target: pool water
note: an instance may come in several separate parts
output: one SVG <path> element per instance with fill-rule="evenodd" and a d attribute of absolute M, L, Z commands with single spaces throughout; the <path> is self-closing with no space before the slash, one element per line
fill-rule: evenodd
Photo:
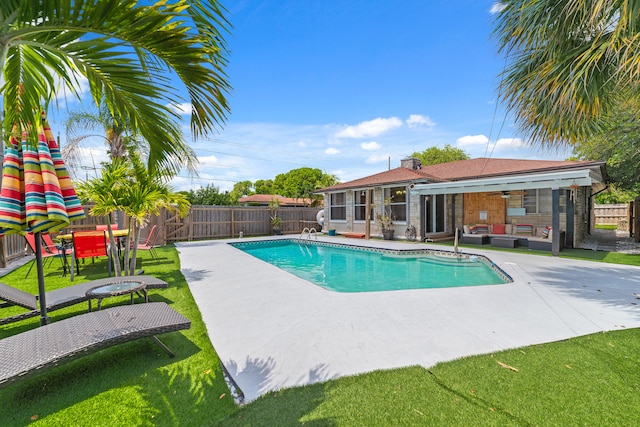
<path fill-rule="evenodd" d="M 301 242 L 289 240 L 280 240 L 244 243 L 232 243 L 233 246 L 253 256 L 324 288 L 340 292 L 362 292 L 433 288 L 443 288 L 467 286 L 477 286 L 507 283 L 500 275 L 479 257 L 458 257 L 438 256 L 428 251 L 420 251 L 405 255 L 395 251 L 365 250 L 350 246 L 326 245 L 314 242 Z"/>

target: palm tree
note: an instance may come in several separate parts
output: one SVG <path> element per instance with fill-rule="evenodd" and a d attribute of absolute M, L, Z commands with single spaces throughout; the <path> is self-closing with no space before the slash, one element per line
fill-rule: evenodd
<path fill-rule="evenodd" d="M 103 166 L 101 176 L 87 181 L 78 186 L 78 193 L 82 200 L 94 204 L 89 213 L 93 216 L 104 216 L 109 226 L 109 215 L 115 211 L 123 211 L 129 218 L 129 233 L 125 247 L 125 259 L 130 261 L 125 266 L 125 274 L 134 275 L 137 258 L 137 248 L 139 241 L 140 229 L 145 227 L 148 223 L 150 215 L 158 215 L 162 208 L 175 212 L 182 216 L 186 215 L 190 209 L 190 205 L 185 196 L 181 194 L 173 192 L 161 175 L 154 174 L 140 159 L 135 153 L 129 153 L 129 160 L 118 158 Z M 117 259 L 115 241 L 110 227 L 107 227 L 112 250 L 112 256 Z M 119 263 L 116 263 L 116 275 L 120 274 Z M 131 256 L 128 248 L 134 248 Z"/>
<path fill-rule="evenodd" d="M 77 191 L 78 195 L 83 202 L 88 202 L 94 205 L 90 211 L 91 216 L 100 216 L 104 217 L 108 232 L 110 244 L 111 256 L 114 261 L 118 259 L 117 249 L 114 236 L 110 224 L 110 215 L 120 209 L 120 202 L 123 197 L 123 193 L 127 191 L 129 171 L 127 164 L 122 158 L 118 158 L 107 164 L 103 165 L 101 177 L 90 180 L 80 183 L 77 187 Z M 120 275 L 120 265 L 118 261 L 114 263 L 116 277 Z"/>
<path fill-rule="evenodd" d="M 0 4 L 0 79 L 4 105 L 3 128 L 5 136 L 9 134 L 14 123 L 37 123 L 42 107 L 46 108 L 59 90 L 56 86 L 60 80 L 72 94 L 81 97 L 77 83 L 80 77 L 86 78 L 96 107 L 103 101 L 113 117 L 125 124 L 135 139 L 139 136 L 150 144 L 149 163 L 153 168 L 183 154 L 174 142 L 181 140 L 179 117 L 172 109 L 185 101 L 192 104 L 191 132 L 196 137 L 208 134 L 224 122 L 228 109 L 225 94 L 230 90 L 224 71 L 227 52 L 222 33 L 228 30 L 229 25 L 217 0 L 169 0 L 150 4 L 136 0 L 3 0 Z M 183 99 L 177 80 L 186 88 L 188 99 Z"/>
<path fill-rule="evenodd" d="M 560 2 L 555 0 L 505 0 L 500 3 L 503 8 L 497 15 L 494 33 L 499 42 L 499 50 L 507 56 L 507 63 L 500 86 L 501 98 L 515 115 L 516 124 L 538 144 L 556 146 L 574 142 L 590 135 L 599 129 L 602 120 L 624 95 L 638 98 L 638 83 L 640 71 L 640 10 L 630 1 L 601 0 Z"/>
<path fill-rule="evenodd" d="M 120 207 L 130 218 L 130 236 L 133 231 L 133 241 L 126 246 L 125 259 L 129 259 L 128 249 L 131 247 L 133 251 L 130 257 L 128 275 L 134 275 L 137 258 L 137 249 L 139 242 L 141 229 L 147 226 L 150 215 L 158 216 L 163 208 L 176 213 L 182 217 L 186 216 L 190 209 L 190 204 L 185 195 L 174 192 L 164 181 L 163 177 L 156 175 L 139 160 L 138 156 L 133 155 L 130 162 L 132 172 Z"/>

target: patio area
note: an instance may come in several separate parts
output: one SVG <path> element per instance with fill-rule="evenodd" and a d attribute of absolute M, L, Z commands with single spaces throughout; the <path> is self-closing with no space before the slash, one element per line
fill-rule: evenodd
<path fill-rule="evenodd" d="M 312 383 L 375 370 L 417 365 L 428 367 L 442 361 L 533 344 L 555 341 L 600 331 L 640 327 L 640 309 L 637 304 L 640 291 L 640 268 L 504 252 L 485 251 L 479 248 L 467 251 L 488 256 L 515 280 L 512 284 L 463 288 L 433 289 L 347 294 L 327 291 L 263 262 L 226 244 L 229 240 L 177 244 L 183 273 L 199 308 L 214 347 L 228 371 L 244 393 L 246 403 L 271 390 Z M 417 247 L 411 243 L 320 237 L 319 240 L 403 249 Z"/>

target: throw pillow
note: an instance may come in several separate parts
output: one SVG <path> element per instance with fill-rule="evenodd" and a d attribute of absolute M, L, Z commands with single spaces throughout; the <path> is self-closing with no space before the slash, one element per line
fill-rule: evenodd
<path fill-rule="evenodd" d="M 489 232 L 489 228 L 487 224 L 478 224 L 475 226 L 476 234 L 488 234 Z"/>
<path fill-rule="evenodd" d="M 551 229 L 550 227 L 546 227 L 542 232 L 541 237 L 544 238 L 548 238 L 551 231 Z"/>
<path fill-rule="evenodd" d="M 493 233 L 491 234 L 505 234 L 505 230 L 506 226 L 505 224 L 493 224 Z"/>

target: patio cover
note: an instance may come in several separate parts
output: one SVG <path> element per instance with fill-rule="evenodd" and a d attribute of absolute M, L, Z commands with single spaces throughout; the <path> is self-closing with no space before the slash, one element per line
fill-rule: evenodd
<path fill-rule="evenodd" d="M 412 194 L 430 195 L 462 193 L 470 193 L 537 189 L 548 188 L 552 189 L 569 188 L 573 185 L 596 187 L 596 191 L 605 187 L 604 177 L 599 169 L 587 168 L 567 171 L 538 174 L 506 175 L 501 177 L 485 178 L 414 185 L 411 190 Z"/>

